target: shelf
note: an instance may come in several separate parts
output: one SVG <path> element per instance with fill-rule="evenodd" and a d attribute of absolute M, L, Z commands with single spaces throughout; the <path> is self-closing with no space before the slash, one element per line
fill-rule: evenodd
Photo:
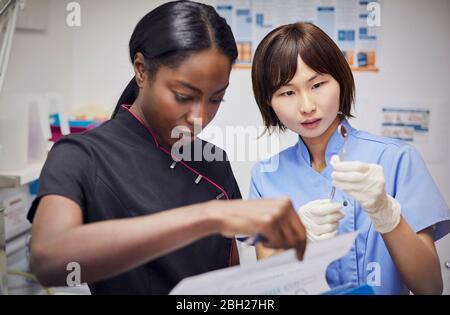
<path fill-rule="evenodd" d="M 36 163 L 30 164 L 23 170 L 18 171 L 14 172 L 6 172 L 0 174 L 0 188 L 17 188 L 21 186 L 31 182 L 38 179 L 40 175 L 41 170 L 43 166 L 44 162 Z"/>

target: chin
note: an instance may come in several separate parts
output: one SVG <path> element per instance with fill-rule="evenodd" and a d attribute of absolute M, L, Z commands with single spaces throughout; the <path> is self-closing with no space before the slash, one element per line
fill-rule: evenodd
<path fill-rule="evenodd" d="M 300 136 L 305 139 L 312 139 L 320 137 L 323 133 L 319 132 L 309 131 L 307 132 L 303 132 L 299 133 Z"/>
<path fill-rule="evenodd" d="M 319 137 L 325 133 L 325 131 L 327 130 L 320 126 L 318 126 L 318 127 L 312 130 L 303 128 L 298 128 L 297 132 L 296 130 L 295 132 L 301 136 L 302 138 L 311 139 Z"/>

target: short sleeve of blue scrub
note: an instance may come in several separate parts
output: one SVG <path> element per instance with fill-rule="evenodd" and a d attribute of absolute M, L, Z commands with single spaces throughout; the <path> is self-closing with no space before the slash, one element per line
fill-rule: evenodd
<path fill-rule="evenodd" d="M 450 232 L 450 225 L 448 208 L 429 172 L 423 160 L 415 148 L 409 145 L 404 145 L 398 149 L 387 148 L 385 155 L 382 158 L 386 173 L 391 175 L 386 181 L 386 189 L 390 195 L 400 202 L 402 209 L 402 215 L 414 231 L 418 232 L 431 226 L 433 227 L 433 237 L 435 242 Z"/>
<path fill-rule="evenodd" d="M 346 154 L 344 159 L 378 164 L 383 166 L 386 180 L 386 192 L 401 203 L 403 217 L 413 230 L 417 232 L 432 226 L 434 240 L 438 240 L 450 232 L 450 211 L 418 152 L 410 145 L 404 142 L 359 131 L 352 127 L 345 119 L 343 123 L 349 131 L 349 136 L 345 144 Z M 327 282 L 333 287 L 351 282 L 359 284 L 371 284 L 376 294 L 408 294 L 409 290 L 403 282 L 392 260 L 381 236 L 375 229 L 359 203 L 338 189 L 335 196 L 336 201 L 348 201 L 343 209 L 346 215 L 340 223 L 339 234 L 359 231 L 355 243 L 347 255 L 331 265 L 327 271 Z M 271 158 L 257 163 L 253 169 L 249 195 L 251 199 L 262 198 L 289 197 L 296 209 L 312 200 L 329 198 L 332 187 L 331 176 L 333 169 L 329 165 L 320 173 L 312 169 L 309 153 L 301 138 L 296 144 Z M 333 154 L 338 154 L 344 142 L 335 131 L 326 147 L 325 157 L 328 162 Z"/>

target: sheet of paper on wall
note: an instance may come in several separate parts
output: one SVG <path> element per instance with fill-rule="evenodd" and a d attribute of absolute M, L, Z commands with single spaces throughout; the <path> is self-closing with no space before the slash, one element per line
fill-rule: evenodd
<path fill-rule="evenodd" d="M 330 263 L 344 256 L 350 249 L 358 232 L 341 235 L 329 240 L 308 244 L 303 262 L 298 261 L 294 250 L 290 250 L 278 255 L 244 266 L 237 266 L 218 270 L 183 279 L 171 292 L 172 295 L 257 295 L 308 294 L 319 294 L 330 290 L 325 278 L 326 270 Z"/>
<path fill-rule="evenodd" d="M 448 160 L 449 146 L 449 141 L 445 138 L 449 130 L 446 120 L 450 113 L 449 107 L 445 104 L 434 101 L 429 101 L 425 104 L 418 105 L 402 104 L 398 104 L 394 107 L 382 107 L 381 135 L 393 138 L 410 143 L 419 151 L 426 163 L 443 164 Z"/>

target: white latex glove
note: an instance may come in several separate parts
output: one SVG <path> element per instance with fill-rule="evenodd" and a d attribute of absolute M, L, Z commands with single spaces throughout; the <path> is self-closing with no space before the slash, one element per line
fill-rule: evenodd
<path fill-rule="evenodd" d="M 315 200 L 304 205 L 299 208 L 298 213 L 306 229 L 307 235 L 307 239 L 310 241 L 317 241 L 331 238 L 337 235 L 338 231 L 339 221 L 346 215 L 341 211 L 342 207 L 342 204 L 337 202 L 333 202 L 329 199 L 325 199 L 323 200 Z"/>
<path fill-rule="evenodd" d="M 385 192 L 385 181 L 383 169 L 380 165 L 374 164 L 370 164 L 357 161 L 341 162 L 338 156 L 334 155 L 331 159 L 330 163 L 335 170 L 332 175 L 334 186 L 344 191 L 359 202 L 364 210 L 369 216 L 378 232 L 384 234 L 392 231 L 400 223 L 401 207 L 399 203 Z"/>

